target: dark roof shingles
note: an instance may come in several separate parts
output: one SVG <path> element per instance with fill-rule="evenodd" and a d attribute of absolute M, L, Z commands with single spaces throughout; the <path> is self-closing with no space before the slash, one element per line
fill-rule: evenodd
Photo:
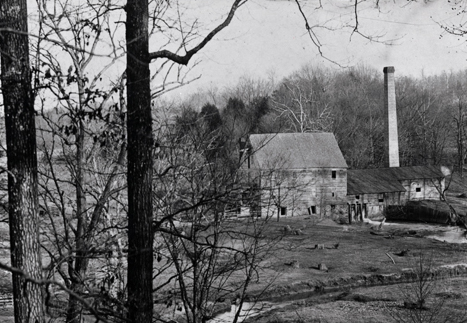
<path fill-rule="evenodd" d="M 406 190 L 404 188 L 400 182 L 404 180 L 429 179 L 437 179 L 445 177 L 437 166 L 411 166 L 409 167 L 400 167 L 373 169 L 355 170 L 348 170 L 347 189 L 349 195 L 364 194 L 386 193 L 389 192 L 402 192 Z"/>

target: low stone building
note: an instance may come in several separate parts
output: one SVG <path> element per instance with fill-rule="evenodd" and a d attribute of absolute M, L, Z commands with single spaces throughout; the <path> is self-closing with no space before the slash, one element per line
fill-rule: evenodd
<path fill-rule="evenodd" d="M 396 167 L 373 169 L 349 170 L 333 134 L 329 133 L 279 133 L 277 134 L 260 134 L 250 135 L 247 141 L 242 147 L 243 168 L 248 176 L 249 189 L 250 194 L 246 194 L 245 202 L 241 208 L 241 215 L 256 215 L 264 217 L 278 216 L 315 215 L 323 217 L 348 216 L 350 221 L 358 221 L 383 215 L 388 207 L 403 206 L 409 201 L 422 200 L 440 200 L 440 191 L 444 190 L 444 175 L 439 167 L 429 166 Z"/>
<path fill-rule="evenodd" d="M 387 168 L 356 170 L 349 170 L 347 190 L 348 194 L 348 211 L 350 220 L 359 220 L 381 215 L 388 206 L 404 206 L 408 201 L 423 200 L 439 200 L 441 191 L 445 189 L 445 177 L 439 166 L 426 166 L 396 167 Z"/>
<path fill-rule="evenodd" d="M 355 170 L 347 170 L 347 164 L 332 133 L 290 133 L 251 135 L 242 148 L 241 159 L 249 173 L 250 192 L 256 192 L 254 212 L 263 216 L 272 216 L 275 212 L 279 216 L 313 214 L 326 215 L 347 214 L 350 220 L 361 220 L 384 214 L 388 207 L 404 206 L 408 201 L 427 200 L 440 200 L 440 192 L 444 190 L 444 175 L 438 166 L 424 166 L 400 167 L 399 160 L 397 115 L 395 89 L 394 67 L 384 67 L 384 83 L 386 122 L 386 160 L 387 168 Z"/>

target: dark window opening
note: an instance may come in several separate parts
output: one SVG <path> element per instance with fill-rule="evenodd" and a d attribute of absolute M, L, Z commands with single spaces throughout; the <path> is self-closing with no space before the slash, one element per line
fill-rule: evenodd
<path fill-rule="evenodd" d="M 359 197 L 361 196 L 357 195 L 354 197 L 358 200 L 361 198 Z"/>
<path fill-rule="evenodd" d="M 287 207 L 280 207 L 280 215 L 287 215 Z"/>
<path fill-rule="evenodd" d="M 421 192 L 421 188 L 419 187 L 417 187 L 416 190 L 416 192 Z"/>
<path fill-rule="evenodd" d="M 336 179 L 337 172 L 336 171 L 332 171 L 332 178 L 335 179 Z"/>
<path fill-rule="evenodd" d="M 335 205 L 331 205 L 331 211 L 335 210 Z"/>
<path fill-rule="evenodd" d="M 382 203 L 383 201 L 384 203 L 384 194 L 378 194 L 378 202 Z"/>
<path fill-rule="evenodd" d="M 316 206 L 312 206 L 308 208 L 308 213 L 309 215 L 316 214 Z"/>
<path fill-rule="evenodd" d="M 335 193 L 333 191 L 332 193 L 332 197 L 335 197 Z"/>

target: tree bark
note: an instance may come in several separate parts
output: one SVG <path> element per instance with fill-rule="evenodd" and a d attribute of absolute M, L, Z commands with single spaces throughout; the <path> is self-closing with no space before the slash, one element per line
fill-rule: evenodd
<path fill-rule="evenodd" d="M 5 119 L 8 165 L 9 220 L 10 232 L 11 265 L 23 271 L 26 275 L 13 274 L 13 289 L 15 322 L 44 322 L 44 317 L 41 287 L 26 280 L 25 275 L 33 279 L 41 279 L 41 263 L 38 226 L 37 167 L 34 102 L 31 86 L 31 73 L 29 63 L 29 53 L 27 19 L 27 0 L 1 0 L 0 5 L 0 26 L 6 29 L 0 30 L 1 72 L 2 89 L 5 113 Z"/>
<path fill-rule="evenodd" d="M 464 146 L 465 136 L 464 129 L 465 117 L 463 109 L 463 105 L 460 99 L 459 98 L 458 109 L 458 113 L 457 118 L 454 118 L 456 123 L 457 132 L 456 135 L 456 139 L 458 158 L 458 164 L 459 172 L 462 179 L 463 177 L 463 173 L 464 159 L 465 151 Z"/>
<path fill-rule="evenodd" d="M 84 92 L 85 86 L 81 75 L 77 75 L 79 103 L 76 119 L 72 121 L 77 124 L 76 143 L 76 153 L 75 162 L 76 171 L 75 176 L 77 223 L 75 238 L 76 248 L 76 256 L 74 260 L 74 267 L 69 269 L 71 281 L 71 289 L 79 294 L 83 294 L 85 289 L 84 282 L 85 277 L 88 267 L 89 261 L 88 257 L 89 241 L 94 232 L 88 232 L 87 209 L 87 205 L 85 189 L 85 156 L 84 152 L 85 148 L 85 128 L 83 120 L 79 113 L 84 110 L 85 103 Z M 83 307 L 80 301 L 71 295 L 69 297 L 66 323 L 80 323 L 81 321 Z"/>
<path fill-rule="evenodd" d="M 165 58 L 179 64 L 187 65 L 191 58 L 203 48 L 219 32 L 229 25 L 236 11 L 245 2 L 241 0 L 234 0 L 228 15 L 225 20 L 204 37 L 198 45 L 189 50 L 182 56 L 177 55 L 166 50 L 149 53 L 148 20 L 149 22 L 148 0 L 128 0 L 126 6 L 127 82 L 127 118 L 128 154 L 127 162 L 128 200 L 128 242 L 129 246 L 128 261 L 128 322 L 148 323 L 152 321 L 153 311 L 152 280 L 153 253 L 152 200 L 152 178 L 153 166 L 152 157 L 153 147 L 149 64 L 152 59 Z"/>
<path fill-rule="evenodd" d="M 127 98 L 128 165 L 128 241 L 129 245 L 128 262 L 128 322 L 148 323 L 152 322 L 153 301 L 152 292 L 152 272 L 153 258 L 152 243 L 153 239 L 152 218 L 152 156 L 153 146 L 150 89 L 150 79 L 148 41 L 148 0 L 128 0 L 126 7 L 127 16 L 126 31 L 127 55 Z"/>

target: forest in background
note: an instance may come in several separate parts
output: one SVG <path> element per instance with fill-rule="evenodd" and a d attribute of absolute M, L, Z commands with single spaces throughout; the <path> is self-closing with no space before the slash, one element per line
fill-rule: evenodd
<path fill-rule="evenodd" d="M 146 2 L 142 0 L 85 2 L 38 1 L 33 37 L 29 37 L 26 1 L 7 0 L 2 5 L 22 10 L 0 10 L 1 17 L 9 28 L 2 29 L 2 95 L 7 139 L 8 169 L 1 167 L 9 186 L 3 188 L 1 205 L 9 214 L 12 263 L 0 262 L 0 268 L 12 273 L 16 321 L 43 321 L 44 317 L 76 323 L 91 317 L 104 322 L 150 322 L 168 317 L 180 307 L 187 322 L 205 322 L 214 316 L 220 303 L 234 296 L 241 303 L 247 299 L 250 285 L 258 281 L 266 259 L 283 233 L 275 232 L 272 238 L 264 239 L 269 219 L 246 218 L 240 225 L 227 216 L 229 209 L 241 200 L 254 199 L 254 192 L 245 190 L 239 170 L 238 140 L 253 132 L 325 131 L 334 133 L 351 168 L 379 167 L 383 158 L 382 73 L 365 67 L 337 71 L 307 66 L 279 82 L 243 79 L 237 87 L 220 92 L 212 91 L 181 104 L 162 101 L 161 94 L 188 83 L 184 66 L 231 21 L 244 0 L 233 0 L 228 13 L 203 26 L 196 17 L 181 15 L 180 4 L 167 1 Z M 465 130 L 462 73 L 420 81 L 402 78 L 397 79 L 402 165 L 429 163 L 456 163 L 461 169 L 465 159 Z M 307 33 L 320 51 L 311 27 L 303 13 Z M 350 9 L 356 14 L 359 5 L 357 1 Z"/>
<path fill-rule="evenodd" d="M 161 107 L 152 113 L 157 114 L 156 129 L 161 130 L 162 125 L 168 126 L 180 136 L 187 133 L 189 129 L 197 128 L 212 141 L 211 148 L 225 156 L 238 155 L 238 140 L 255 133 L 308 132 L 329 132 L 334 133 L 350 169 L 378 168 L 384 166 L 384 103 L 383 72 L 363 65 L 339 70 L 314 66 L 310 64 L 279 81 L 248 77 L 242 78 L 234 88 L 204 90 L 176 104 L 159 97 L 155 99 Z M 464 90 L 467 86 L 467 71 L 457 72 L 445 72 L 441 74 L 422 78 L 398 77 L 396 69 L 396 90 L 401 166 L 409 166 L 433 164 L 459 167 L 464 164 L 467 157 L 467 95 Z M 111 139 L 122 140 L 125 115 L 115 104 L 98 106 L 87 116 L 95 122 L 91 128 L 104 130 L 90 136 L 93 141 L 100 143 L 103 148 Z M 42 107 L 37 119 L 39 125 L 48 125 L 52 119 L 61 124 L 60 130 L 72 135 L 75 127 L 66 124 L 66 111 L 61 108 L 49 109 Z M 52 139 L 40 126 L 43 143 L 49 145 Z M 109 123 L 105 130 L 96 120 L 100 114 L 101 121 Z M 0 140 L 4 144 L 4 125 Z"/>
<path fill-rule="evenodd" d="M 354 169 L 384 167 L 384 92 L 382 71 L 362 66 L 337 71 L 308 65 L 279 81 L 243 78 L 236 87 L 217 91 L 207 91 L 180 103 L 173 103 L 156 98 L 158 109 L 153 109 L 154 167 L 154 187 L 153 191 L 155 242 L 154 289 L 159 295 L 157 301 L 167 305 L 168 311 L 181 306 L 176 300 L 180 298 L 193 322 L 212 315 L 218 307 L 209 301 L 214 297 L 221 299 L 241 290 L 244 297 L 259 265 L 275 244 L 259 239 L 267 226 L 267 221 L 246 234 L 226 221 L 224 215 L 253 196 L 241 188 L 239 140 L 253 133 L 304 132 L 333 132 L 349 166 Z M 41 241 L 46 277 L 63 282 L 70 294 L 67 307 L 68 321 L 80 313 L 89 313 L 98 317 L 123 317 L 125 312 L 125 281 L 126 263 L 122 257 L 127 247 L 126 233 L 128 205 L 125 181 L 126 109 L 122 86 L 118 85 L 112 90 L 113 102 L 106 93 L 97 90 L 84 91 L 79 101 L 69 99 L 75 94 L 66 95 L 64 84 L 51 70 L 45 80 L 50 90 L 56 89 L 59 105 L 51 110 L 47 104 L 49 98 L 42 97 L 36 118 L 38 150 Z M 407 77 L 396 77 L 401 166 L 433 164 L 462 167 L 466 156 L 466 97 L 463 90 L 466 85 L 466 72 L 450 73 L 418 79 Z M 49 308 L 63 307 L 63 296 L 57 288 L 47 304 Z M 234 249 L 226 245 L 226 235 L 244 241 L 244 248 Z M 245 271 L 247 279 L 240 285 L 232 284 L 228 277 Z M 70 70 L 65 84 L 71 88 L 79 82 Z M 95 303 L 89 304 L 75 296 L 91 292 Z M 243 256 L 232 266 L 226 261 L 233 253 Z M 181 218 L 193 224 L 189 227 L 176 224 Z M 177 281 L 180 287 L 172 287 L 171 281 Z M 215 240 L 206 244 L 202 242 L 211 237 Z M 196 277 L 184 276 L 191 271 Z M 199 290 L 207 291 L 199 297 Z"/>
<path fill-rule="evenodd" d="M 253 133 L 302 132 L 333 132 L 348 164 L 349 168 L 358 169 L 384 167 L 384 137 L 385 131 L 383 72 L 363 65 L 351 68 L 338 70 L 313 66 L 309 64 L 280 81 L 244 77 L 234 88 L 202 92 L 175 106 L 176 124 L 187 126 L 203 122 L 209 131 L 218 137 L 218 149 L 227 149 L 226 155 L 233 155 L 233 146 L 239 139 Z M 454 73 L 450 72 L 422 78 L 398 77 L 396 68 L 396 92 L 401 166 L 425 165 L 430 164 L 463 167 L 466 157 L 466 110 L 467 98 L 465 91 L 467 84 L 466 71 Z"/>

